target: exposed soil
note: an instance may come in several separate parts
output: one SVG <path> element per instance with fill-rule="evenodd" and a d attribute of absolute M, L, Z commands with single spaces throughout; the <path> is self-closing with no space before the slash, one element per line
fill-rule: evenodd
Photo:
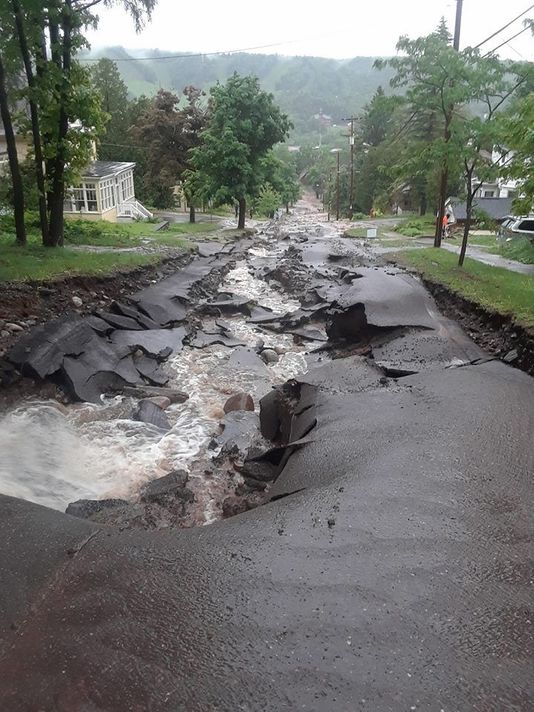
<path fill-rule="evenodd" d="M 499 358 L 504 358 L 509 354 L 509 359 L 505 359 L 514 367 L 534 375 L 534 332 L 515 323 L 511 317 L 490 311 L 452 291 L 442 284 L 422 278 L 423 282 L 435 299 L 442 312 L 450 318 L 456 320 L 476 343 L 489 353 Z M 513 358 L 515 352 L 517 352 L 517 358 Z"/>
<path fill-rule="evenodd" d="M 104 308 L 114 301 L 138 290 L 154 281 L 159 281 L 191 261 L 194 253 L 184 250 L 177 250 L 175 254 L 154 265 L 149 265 L 127 270 L 120 270 L 104 276 L 79 276 L 67 277 L 45 282 L 3 283 L 0 304 L 0 328 L 5 323 L 19 324 L 24 330 L 35 325 L 73 311 L 83 314 L 91 313 L 95 308 Z M 20 337 L 20 330 L 0 340 L 0 358 Z M 82 301 L 82 306 L 78 308 L 73 302 L 73 297 L 79 297 Z"/>

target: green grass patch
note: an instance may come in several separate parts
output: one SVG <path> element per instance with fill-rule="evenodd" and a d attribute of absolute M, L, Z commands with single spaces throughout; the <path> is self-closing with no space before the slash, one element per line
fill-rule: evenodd
<path fill-rule="evenodd" d="M 64 276 L 83 275 L 94 276 L 132 269 L 139 266 L 153 264 L 159 261 L 159 255 L 154 255 L 123 253 L 88 253 L 71 251 L 66 248 L 46 248 L 34 244 L 23 247 L 2 244 L 0 250 L 0 281 L 45 281 Z"/>
<path fill-rule="evenodd" d="M 486 236 L 470 235 L 468 246 L 481 247 L 491 254 L 498 254 L 505 258 L 526 264 L 534 264 L 534 245 L 529 239 L 520 237 L 503 242 L 498 240 L 496 236 Z M 461 245 L 461 234 L 451 242 L 455 244 Z"/>
<path fill-rule="evenodd" d="M 468 258 L 465 261 L 463 269 L 457 266 L 458 256 L 438 248 L 425 248 L 396 253 L 393 260 L 414 269 L 427 279 L 445 285 L 454 292 L 491 311 L 512 317 L 518 322 L 528 327 L 534 327 L 534 276 L 518 274 L 502 268 L 489 266 Z"/>
<path fill-rule="evenodd" d="M 534 264 L 534 244 L 529 239 L 523 238 L 517 238 L 500 244 L 500 252 L 503 257 L 526 264 Z"/>
<path fill-rule="evenodd" d="M 131 223 L 109 223 L 102 221 L 91 222 L 80 220 L 73 220 L 65 222 L 65 244 L 119 247 L 134 247 L 144 243 L 148 240 L 152 243 L 170 246 L 187 246 L 187 237 L 207 234 L 217 229 L 219 223 L 215 222 L 206 223 L 202 222 L 192 224 L 188 223 L 170 223 L 166 230 L 156 231 L 157 223 L 140 221 L 135 221 Z M 179 239 L 186 238 L 185 242 Z"/>
<path fill-rule="evenodd" d="M 478 246 L 489 248 L 493 251 L 494 250 L 499 251 L 499 244 L 495 235 L 484 236 L 480 235 L 470 235 L 469 240 L 469 245 Z M 461 244 L 463 235 L 462 234 L 458 234 L 457 240 L 459 244 Z"/>
<path fill-rule="evenodd" d="M 415 245 L 415 239 L 411 238 L 403 239 L 399 238 L 399 239 L 384 238 L 378 240 L 379 244 L 384 247 L 392 247 L 396 248 L 401 247 L 411 247 Z"/>
<path fill-rule="evenodd" d="M 435 217 L 431 216 L 419 217 L 412 217 L 402 221 L 393 228 L 395 232 L 396 232 L 407 237 L 412 237 L 433 236 L 435 231 Z"/>

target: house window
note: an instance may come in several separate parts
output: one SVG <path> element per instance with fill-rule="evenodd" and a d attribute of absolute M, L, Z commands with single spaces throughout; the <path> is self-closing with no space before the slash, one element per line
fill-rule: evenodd
<path fill-rule="evenodd" d="M 86 199 L 86 207 L 87 211 L 92 212 L 98 212 L 97 192 L 95 183 L 86 183 L 84 184 Z"/>
<path fill-rule="evenodd" d="M 491 190 L 485 190 L 484 193 L 483 197 L 486 198 L 494 198 L 495 196 L 495 191 Z"/>
<path fill-rule="evenodd" d="M 135 193 L 134 194 L 133 171 L 129 171 L 120 177 L 120 189 L 122 201 L 126 201 L 134 197 Z"/>
<path fill-rule="evenodd" d="M 67 212 L 98 212 L 97 192 L 95 183 L 86 183 L 70 188 L 69 193 L 65 201 L 64 207 Z"/>
<path fill-rule="evenodd" d="M 115 196 L 113 180 L 109 180 L 102 181 L 100 185 L 102 212 L 108 211 L 115 206 Z"/>

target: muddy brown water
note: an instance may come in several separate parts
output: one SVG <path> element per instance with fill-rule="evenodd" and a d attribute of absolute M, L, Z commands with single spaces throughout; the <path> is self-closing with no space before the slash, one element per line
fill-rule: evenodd
<path fill-rule="evenodd" d="M 266 366 L 261 373 L 234 368 L 229 361 L 233 350 L 217 344 L 201 349 L 186 345 L 181 352 L 171 357 L 165 366 L 170 387 L 189 393 L 187 403 L 171 405 L 166 412 L 171 425 L 169 432 L 163 434 L 157 427 L 132 420 L 135 400 L 123 396 L 103 397 L 101 404 L 74 404 L 61 407 L 54 401 L 26 400 L 18 407 L 11 408 L 0 420 L 0 492 L 63 511 L 70 502 L 80 499 L 98 499 L 115 498 L 135 500 L 144 484 L 177 469 L 186 469 L 190 474 L 190 485 L 196 496 L 194 522 L 209 523 L 220 515 L 220 502 L 229 485 L 227 475 L 205 478 L 204 472 L 215 453 L 207 449 L 213 435 L 218 434 L 225 401 L 233 393 L 244 391 L 252 395 L 257 407 L 259 399 L 274 385 L 307 372 L 306 353 L 318 344 L 299 345 L 290 334 L 277 334 L 247 323 L 246 317 L 238 313 L 224 318 L 236 339 L 252 349 L 262 340 L 266 348 L 276 348 L 282 352 L 277 363 Z M 282 254 L 286 246 L 277 244 L 269 235 L 228 273 L 218 290 L 242 295 L 278 313 L 292 312 L 299 308 L 300 302 L 253 275 L 254 265 L 263 259 Z M 204 319 L 204 327 L 209 329 L 210 319 Z"/>

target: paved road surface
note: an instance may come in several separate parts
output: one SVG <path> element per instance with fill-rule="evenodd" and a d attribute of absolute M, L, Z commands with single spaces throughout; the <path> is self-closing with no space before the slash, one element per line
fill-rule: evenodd
<path fill-rule="evenodd" d="M 534 380 L 497 361 L 484 362 L 479 351 L 453 323 L 441 317 L 423 287 L 411 277 L 368 267 L 346 297 L 364 302 L 368 321 L 390 334 L 375 347 L 375 362 L 355 356 L 327 363 L 301 378 L 308 399 L 295 421 L 298 430 L 304 418 L 318 421 L 291 456 L 272 493 L 279 498 L 258 509 L 202 529 L 172 532 L 118 531 L 97 526 L 19 500 L 0 498 L 0 611 L 0 710 L 19 711 L 248 711 L 315 710 L 325 712 L 383 711 L 466 712 L 528 711 L 533 709 L 532 508 L 534 457 Z M 301 217 L 294 229 L 309 229 L 310 240 L 302 245 L 304 261 L 325 268 L 334 238 Z M 385 377 L 376 364 L 417 372 L 404 378 Z"/>

